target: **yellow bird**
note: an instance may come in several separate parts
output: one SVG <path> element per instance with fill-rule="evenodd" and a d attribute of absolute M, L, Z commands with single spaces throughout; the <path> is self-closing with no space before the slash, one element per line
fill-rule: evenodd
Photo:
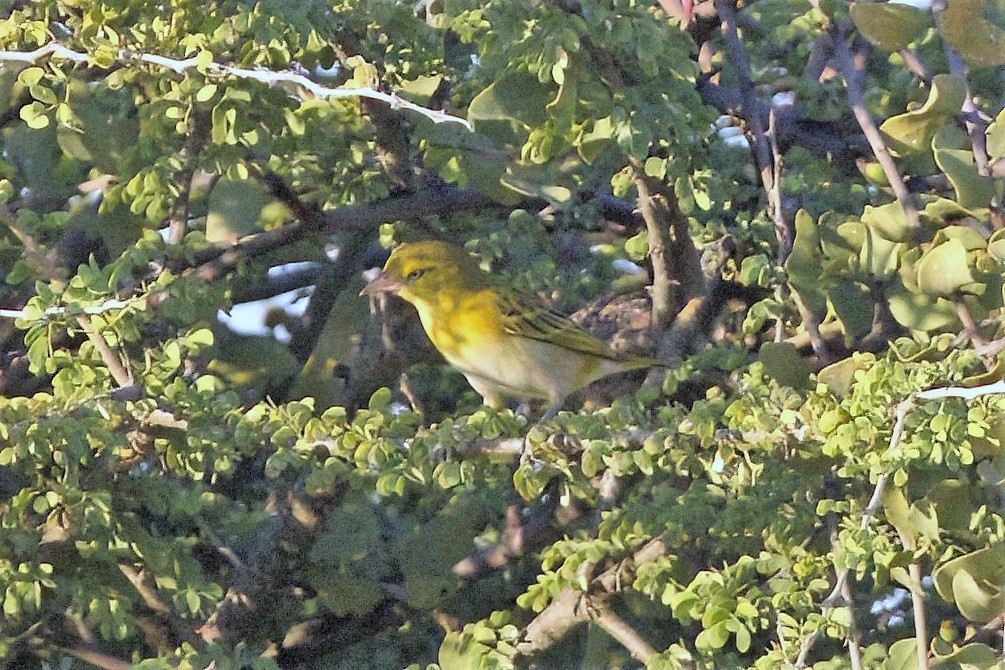
<path fill-rule="evenodd" d="M 507 398 L 547 400 L 548 406 L 544 419 L 553 418 L 571 393 L 609 374 L 667 364 L 652 358 L 618 354 L 564 316 L 501 283 L 479 267 L 475 260 L 461 248 L 437 240 L 403 244 L 394 249 L 380 274 L 361 291 L 361 296 L 392 292 L 416 307 L 426 334 L 447 361 L 465 376 L 472 387 L 482 396 L 485 404 L 497 409 L 503 408 Z"/>

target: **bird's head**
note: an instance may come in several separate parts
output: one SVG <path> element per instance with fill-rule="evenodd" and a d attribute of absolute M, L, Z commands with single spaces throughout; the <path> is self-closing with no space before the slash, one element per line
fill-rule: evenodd
<path fill-rule="evenodd" d="M 412 303 L 436 303 L 444 295 L 481 289 L 487 282 L 487 274 L 479 268 L 474 259 L 463 249 L 438 240 L 402 244 L 394 249 L 384 266 L 382 272 L 361 291 L 361 295 L 373 295 L 381 293 L 393 293 Z"/>

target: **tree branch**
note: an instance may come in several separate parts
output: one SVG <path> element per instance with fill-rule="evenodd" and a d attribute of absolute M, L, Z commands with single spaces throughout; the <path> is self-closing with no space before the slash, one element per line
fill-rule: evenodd
<path fill-rule="evenodd" d="M 924 602 L 924 593 L 922 583 L 921 567 L 916 557 L 908 566 L 908 571 L 911 582 L 911 596 L 915 633 L 917 665 L 918 670 L 928 670 L 929 666 L 928 657 L 928 642 L 926 626 L 926 614 Z"/>
<path fill-rule="evenodd" d="M 292 291 L 305 288 L 315 284 L 325 269 L 324 263 L 310 263 L 308 266 L 273 276 L 271 272 L 269 277 L 263 280 L 252 283 L 235 286 L 231 299 L 233 304 L 238 304 L 263 300 Z"/>
<path fill-rule="evenodd" d="M 257 81 L 270 86 L 283 83 L 290 84 L 303 88 L 318 98 L 362 98 L 384 102 L 392 109 L 404 109 L 418 113 L 436 123 L 456 123 L 473 132 L 472 126 L 468 120 L 439 111 L 426 108 L 408 101 L 395 94 L 385 93 L 369 86 L 352 89 L 344 88 L 332 88 L 316 83 L 299 72 L 287 71 L 276 72 L 268 70 L 236 67 L 210 61 L 206 63 L 198 56 L 185 59 L 176 59 L 158 55 L 141 53 L 123 49 L 116 54 L 119 64 L 142 63 L 152 65 L 178 73 L 193 69 L 212 75 Z M 0 61 L 34 63 L 49 57 L 61 58 L 77 63 L 91 63 L 94 55 L 75 51 L 57 42 L 51 42 L 30 52 L 0 51 Z"/>
<path fill-rule="evenodd" d="M 398 220 L 415 220 L 430 216 L 440 216 L 461 211 L 486 209 L 497 204 L 476 190 L 469 189 L 461 190 L 438 185 L 409 194 L 391 196 L 382 200 L 343 207 L 324 213 L 318 233 L 324 235 L 340 232 L 365 231 L 374 233 L 380 224 Z M 274 230 L 248 236 L 231 245 L 210 249 L 196 255 L 193 265 L 198 267 L 197 274 L 208 280 L 214 279 L 241 260 L 256 257 L 297 241 L 315 229 L 299 221 Z"/>
<path fill-rule="evenodd" d="M 895 413 L 895 421 L 887 449 L 888 453 L 897 448 L 902 437 L 907 414 L 922 401 L 938 400 L 948 398 L 959 398 L 970 400 L 986 395 L 1005 393 L 1005 379 L 990 384 L 972 388 L 964 387 L 942 387 L 916 392 L 898 404 Z M 920 668 L 927 668 L 927 639 L 925 629 L 925 615 L 923 601 L 920 591 L 916 596 L 912 588 L 912 602 L 914 609 L 916 636 L 918 640 L 918 662 Z M 888 473 L 883 472 L 878 475 L 874 490 L 860 522 L 860 529 L 865 531 L 869 522 L 878 512 L 888 479 Z M 825 615 L 845 599 L 847 591 L 847 572 L 843 571 L 838 577 L 835 586 L 822 604 L 822 609 Z M 797 670 L 806 667 L 806 660 L 819 634 L 818 631 L 803 639 L 799 655 L 794 666 Z M 911 578 L 920 588 L 921 580 L 920 567 L 915 561 L 910 564 Z"/>
<path fill-rule="evenodd" d="M 125 661 L 119 659 L 95 650 L 75 647 L 58 647 L 59 651 L 69 656 L 73 657 L 104 670 L 129 670 L 134 667 L 132 663 Z"/>
<path fill-rule="evenodd" d="M 131 566 L 121 563 L 118 566 L 120 571 L 133 586 L 142 598 L 144 602 L 152 611 L 163 615 L 171 612 L 171 608 L 162 601 L 154 589 L 150 588 L 145 579 L 145 575 Z"/>
<path fill-rule="evenodd" d="M 781 206 L 780 187 L 777 183 L 780 173 L 779 158 L 773 161 L 771 147 L 765 133 L 763 116 L 758 109 L 749 62 L 737 28 L 736 14 L 730 0 L 714 0 L 714 5 L 721 20 L 721 27 L 730 61 L 740 83 L 741 106 L 738 111 L 752 131 L 754 154 L 763 189 L 767 197 L 779 247 L 778 256 L 784 259 L 790 252 L 794 235 L 790 225 L 786 221 Z M 774 134 L 776 125 L 773 112 L 769 110 L 769 124 Z"/>
<path fill-rule="evenodd" d="M 78 323 L 100 356 L 118 386 L 123 388 L 133 385 L 132 373 L 127 370 L 119 356 L 113 351 L 108 343 L 101 334 L 97 332 L 89 316 L 82 315 L 76 318 Z"/>
<path fill-rule="evenodd" d="M 841 121 L 823 122 L 800 118 L 794 106 L 787 111 L 777 110 L 777 133 L 779 145 L 783 148 L 793 144 L 799 145 L 819 154 L 832 156 L 839 163 L 848 165 L 850 169 L 854 169 L 853 159 L 859 153 L 851 146 L 861 143 L 857 124 L 854 131 Z M 739 115 L 744 103 L 743 98 L 739 91 L 713 83 L 705 76 L 698 80 L 697 89 L 704 102 L 724 114 L 734 114 Z M 767 122 L 770 105 L 759 100 L 755 100 L 750 113 L 756 112 L 762 120 L 762 124 Z M 848 137 L 851 133 L 855 135 L 850 141 Z"/>
<path fill-rule="evenodd" d="M 681 298 L 674 285 L 680 286 L 680 278 L 674 276 L 671 261 L 671 251 L 670 226 L 664 212 L 658 211 L 650 189 L 650 180 L 643 174 L 637 171 L 635 180 L 641 213 L 646 226 L 650 258 L 653 270 L 652 299 L 652 326 L 655 332 L 664 332 L 674 312 L 678 311 L 678 304 Z"/>
<path fill-rule="evenodd" d="M 526 656 L 546 649 L 560 640 L 576 626 L 590 619 L 590 614 L 583 600 L 590 592 L 613 593 L 616 589 L 626 568 L 625 561 L 610 568 L 590 582 L 590 586 L 586 594 L 582 591 L 569 587 L 560 592 L 544 610 L 528 624 L 516 646 L 517 655 Z M 627 561 L 629 570 L 653 561 L 666 554 L 667 547 L 659 537 L 647 543 Z"/>
<path fill-rule="evenodd" d="M 862 516 L 859 527 L 862 531 L 867 528 L 870 521 L 876 514 L 879 509 L 888 478 L 888 473 L 882 471 L 877 477 L 876 483 L 872 494 Z M 898 404 L 895 413 L 896 417 L 887 450 L 889 452 L 897 448 L 901 439 L 904 425 L 908 412 L 916 406 L 916 398 L 918 394 L 914 394 Z M 822 603 L 822 611 L 825 616 L 838 606 L 844 604 L 844 595 L 847 591 L 848 571 L 840 571 L 833 589 Z M 797 670 L 807 667 L 807 659 L 820 633 L 820 629 L 803 639 L 800 646 L 800 651 L 794 665 Z"/>
<path fill-rule="evenodd" d="M 614 612 L 605 598 L 596 598 L 590 600 L 589 612 L 591 620 L 628 650 L 634 658 L 646 664 L 658 653 L 635 629 Z"/>
<path fill-rule="evenodd" d="M 520 505 L 512 504 L 507 507 L 505 517 L 506 524 L 500 541 L 489 547 L 477 549 L 468 556 L 455 564 L 452 570 L 455 575 L 469 582 L 478 578 L 488 571 L 504 567 L 511 557 L 524 555 L 528 551 L 539 547 L 550 538 L 554 540 L 555 534 L 552 529 L 552 519 L 559 500 L 559 496 L 551 496 L 548 501 L 532 511 L 526 521 L 520 518 Z"/>
<path fill-rule="evenodd" d="M 908 226 L 916 232 L 920 226 L 919 215 L 912 196 L 899 172 L 879 130 L 865 106 L 863 87 L 860 68 L 862 54 L 853 55 L 846 42 L 846 29 L 836 26 L 832 30 L 835 52 L 845 83 L 849 104 L 879 163 L 904 213 Z"/>
<path fill-rule="evenodd" d="M 167 242 L 172 245 L 181 245 L 188 227 L 190 197 L 193 180 L 196 171 L 195 158 L 200 152 L 208 137 L 210 129 L 210 116 L 206 111 L 198 110 L 192 115 L 192 124 L 189 129 L 187 138 L 181 150 L 177 153 L 176 158 L 182 165 L 181 172 L 178 179 L 179 193 L 175 203 L 169 220 Z"/>
<path fill-rule="evenodd" d="M 856 620 L 855 611 L 851 589 L 846 579 L 841 592 L 841 594 L 847 603 L 849 611 L 850 625 L 850 636 L 848 640 L 849 656 L 850 665 L 852 670 L 863 670 L 863 664 L 861 646 L 861 635 Z"/>
<path fill-rule="evenodd" d="M 376 157 L 389 179 L 397 189 L 404 191 L 413 190 L 415 178 L 409 145 L 409 138 L 401 115 L 384 102 L 363 98 L 361 102 L 361 109 L 374 125 L 375 137 Z M 362 55 L 363 49 L 357 36 L 348 34 L 348 31 L 341 31 L 337 37 L 340 47 L 336 49 L 339 61 L 346 71 L 351 71 L 347 63 L 351 56 Z"/>

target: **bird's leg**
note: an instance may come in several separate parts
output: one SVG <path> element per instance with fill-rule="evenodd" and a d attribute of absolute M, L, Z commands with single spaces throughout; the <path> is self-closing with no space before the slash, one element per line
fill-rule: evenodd
<path fill-rule="evenodd" d="M 546 410 L 538 423 L 544 423 L 550 421 L 555 418 L 563 406 L 568 395 L 560 395 L 560 391 L 553 390 L 548 399 L 548 405 Z"/>

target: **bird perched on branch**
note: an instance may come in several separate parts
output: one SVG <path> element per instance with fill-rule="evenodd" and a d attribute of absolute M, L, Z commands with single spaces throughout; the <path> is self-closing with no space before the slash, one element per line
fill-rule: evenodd
<path fill-rule="evenodd" d="M 379 276 L 362 289 L 361 295 L 396 294 L 416 307 L 427 336 L 448 362 L 465 376 L 472 387 L 482 396 L 485 404 L 500 410 L 508 399 L 544 399 L 549 405 L 543 419 L 553 418 L 569 394 L 609 374 L 667 364 L 657 359 L 617 353 L 564 316 L 546 307 L 533 297 L 519 293 L 481 269 L 471 255 L 460 248 L 437 240 L 402 244 L 393 251 Z"/>

